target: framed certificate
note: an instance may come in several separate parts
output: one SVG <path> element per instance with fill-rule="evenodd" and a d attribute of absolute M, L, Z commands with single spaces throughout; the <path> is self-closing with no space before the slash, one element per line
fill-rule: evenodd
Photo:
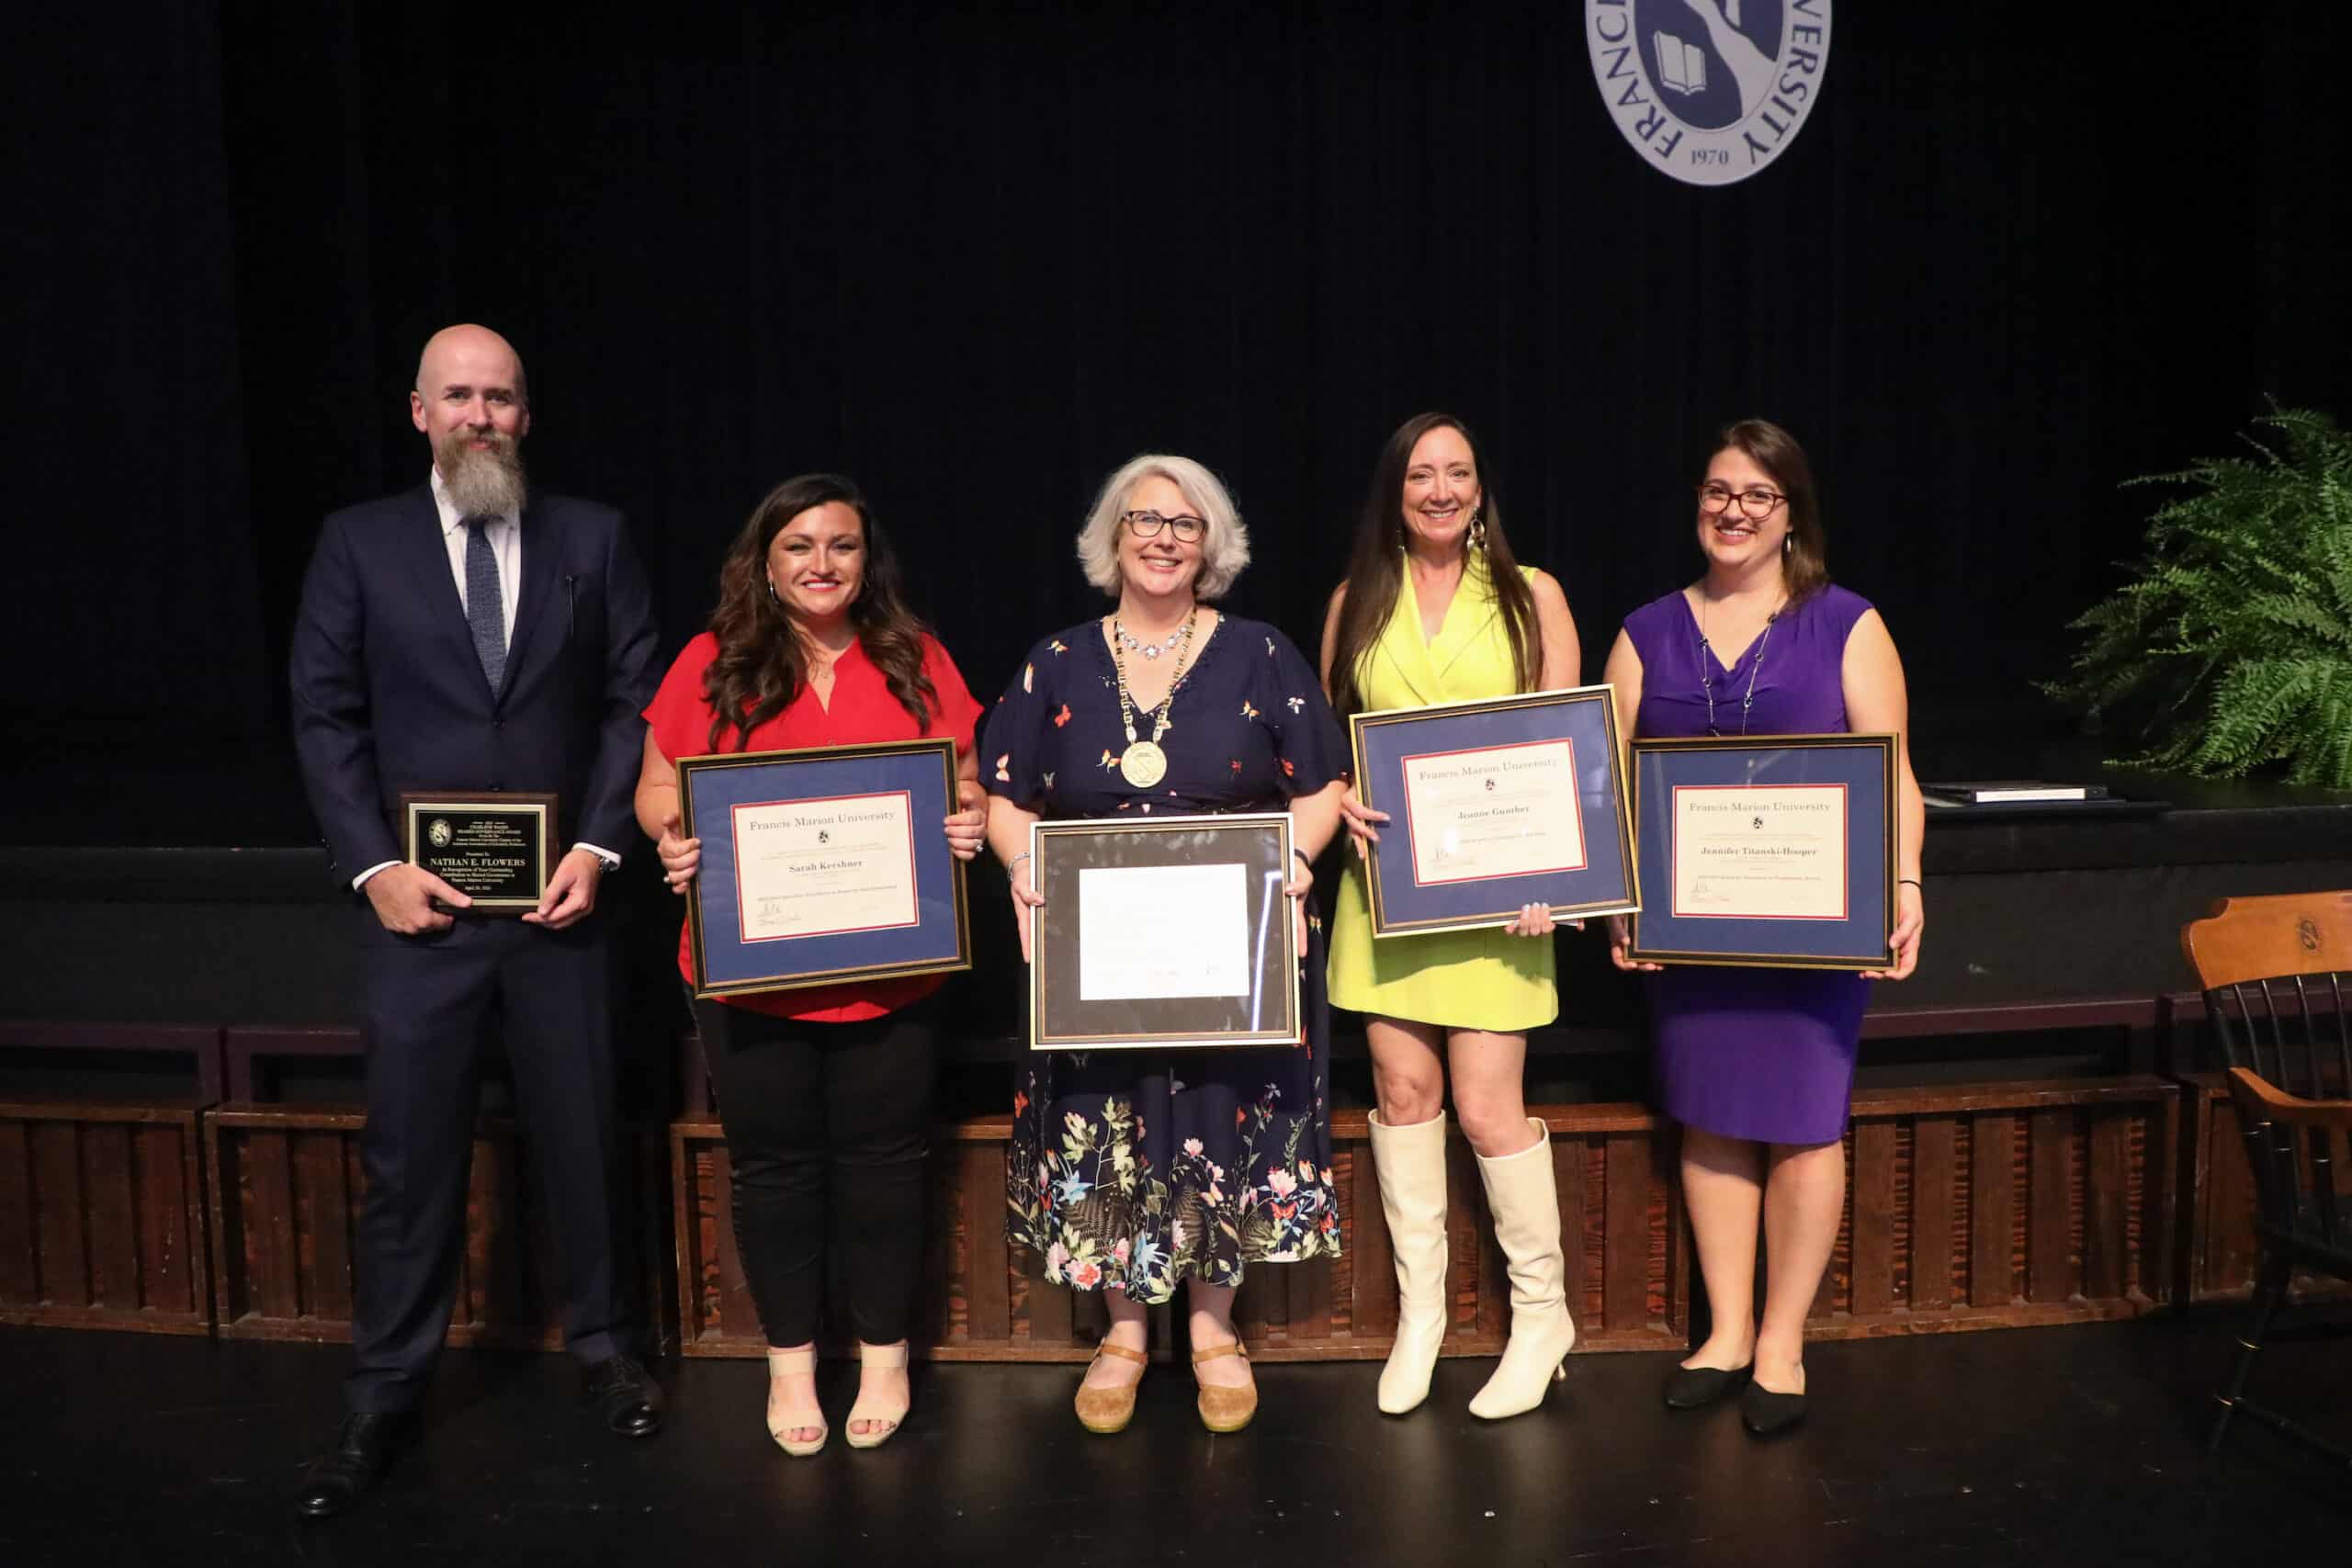
<path fill-rule="evenodd" d="M 1897 739 L 1890 733 L 1637 739 L 1633 742 L 1637 851 L 1642 900 L 1633 925 L 1632 957 L 1647 962 L 1856 970 L 1891 967 L 1896 861 L 1895 773 Z"/>
<path fill-rule="evenodd" d="M 900 977 L 970 968 L 964 865 L 953 856 L 940 824 L 956 809 L 956 753 L 953 739 L 936 739 L 681 758 L 677 764 L 683 827 L 701 842 L 701 865 L 688 897 L 689 947 L 698 998 L 884 977 Z"/>
<path fill-rule="evenodd" d="M 1290 902 L 1282 890 L 1295 872 L 1290 818 L 1284 813 L 1038 822 L 1032 835 L 1032 884 L 1046 901 L 1033 912 L 1029 1043 L 1035 1050 L 1160 1049 L 1296 1045 L 1302 1037 L 1298 966 Z"/>
<path fill-rule="evenodd" d="M 1425 707 L 1358 713 L 1350 718 L 1358 798 L 1391 817 L 1366 863 L 1373 928 L 1378 937 L 1507 925 L 1529 904 L 1547 904 L 1558 919 L 1619 913 L 1635 908 L 1638 901 L 1612 687 L 1600 685 Z"/>
<path fill-rule="evenodd" d="M 537 908 L 558 860 L 557 795 L 542 793 L 479 791 L 475 792 L 404 792 L 400 795 L 401 848 L 404 860 L 439 877 L 472 900 L 461 913 L 519 915 Z"/>

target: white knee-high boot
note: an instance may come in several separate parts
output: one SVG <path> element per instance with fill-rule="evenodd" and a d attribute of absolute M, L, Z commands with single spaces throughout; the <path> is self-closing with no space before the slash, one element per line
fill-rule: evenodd
<path fill-rule="evenodd" d="M 1404 1414 L 1425 1401 L 1447 1323 L 1447 1191 L 1445 1161 L 1446 1119 L 1443 1112 L 1427 1122 L 1398 1127 L 1385 1125 L 1375 1110 L 1368 1116 L 1371 1142 L 1398 1284 L 1398 1322 L 1396 1338 L 1378 1383 L 1378 1404 L 1385 1414 Z"/>
<path fill-rule="evenodd" d="M 1511 1321 L 1509 1340 L 1495 1372 L 1468 1406 L 1473 1416 L 1496 1420 L 1532 1410 L 1542 1403 L 1551 1381 L 1565 1376 L 1563 1362 L 1575 1342 L 1576 1329 L 1566 1298 L 1566 1269 L 1561 1240 L 1561 1225 L 1548 1133 L 1541 1120 L 1528 1119 L 1539 1140 L 1527 1150 L 1497 1158 L 1478 1157 L 1478 1166 L 1511 1280 Z"/>

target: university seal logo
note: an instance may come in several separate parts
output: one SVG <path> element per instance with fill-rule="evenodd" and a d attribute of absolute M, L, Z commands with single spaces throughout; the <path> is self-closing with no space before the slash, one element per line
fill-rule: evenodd
<path fill-rule="evenodd" d="M 447 819 L 435 818 L 429 825 L 427 830 L 427 839 L 434 847 L 446 849 L 452 840 L 454 832 Z"/>
<path fill-rule="evenodd" d="M 1699 186 L 1724 186 L 1747 178 L 1771 164 L 1796 137 L 1820 94 L 1829 50 L 1831 0 L 1586 0 L 1588 44 L 1596 80 L 1611 116 L 1628 142 L 1647 161 L 1679 180 Z"/>

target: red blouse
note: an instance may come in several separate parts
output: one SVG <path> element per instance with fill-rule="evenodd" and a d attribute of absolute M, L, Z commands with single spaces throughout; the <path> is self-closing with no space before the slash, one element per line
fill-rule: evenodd
<path fill-rule="evenodd" d="M 942 644 L 926 633 L 922 638 L 922 667 L 939 699 L 929 725 L 922 729 L 888 689 L 882 672 L 855 643 L 836 661 L 830 706 L 806 686 L 784 711 L 742 738 L 730 728 L 722 744 L 729 750 L 771 750 L 942 737 L 954 739 L 963 757 L 972 755 L 976 722 L 982 711 Z M 943 976 L 926 976 L 844 984 L 718 998 L 730 1005 L 801 1021 L 842 1023 L 875 1018 L 910 1005 L 939 988 Z M 709 754 L 712 712 L 705 694 L 706 672 L 719 651 L 716 637 L 706 630 L 683 649 L 645 712 L 656 747 L 674 764 L 680 757 Z M 689 933 L 682 923 L 679 953 L 680 973 L 692 983 Z"/>

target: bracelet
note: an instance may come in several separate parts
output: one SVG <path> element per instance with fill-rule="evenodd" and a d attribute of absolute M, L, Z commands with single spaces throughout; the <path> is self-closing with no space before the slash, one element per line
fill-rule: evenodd
<path fill-rule="evenodd" d="M 1314 868 L 1314 862 L 1301 850 L 1295 847 L 1293 852 L 1294 855 L 1311 875 Z"/>
<path fill-rule="evenodd" d="M 1919 879 L 1910 879 L 1897 878 L 1897 886 L 1908 885 L 1917 887 L 1922 887 Z"/>
<path fill-rule="evenodd" d="M 1017 854 L 1005 863 L 1005 868 L 1008 874 L 1022 862 L 1032 858 L 1032 852 L 1024 851 Z"/>

